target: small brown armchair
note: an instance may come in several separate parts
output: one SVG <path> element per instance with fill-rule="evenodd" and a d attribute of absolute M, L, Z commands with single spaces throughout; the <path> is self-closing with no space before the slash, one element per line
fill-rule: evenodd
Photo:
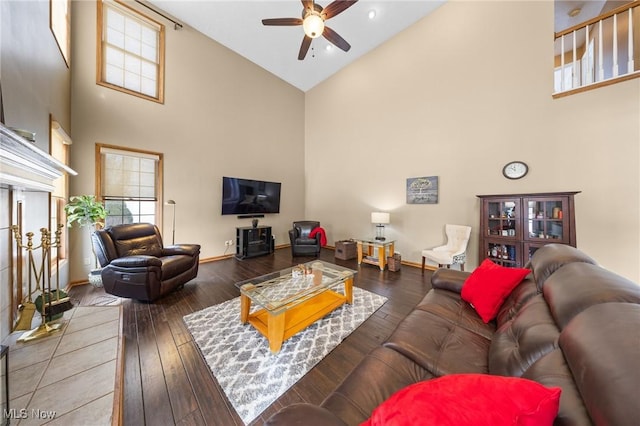
<path fill-rule="evenodd" d="M 164 247 L 159 230 L 155 225 L 146 223 L 136 223 L 134 224 L 116 225 L 95 231 L 92 235 L 93 248 L 102 269 L 101 276 L 105 291 L 113 295 L 145 301 L 153 301 L 188 282 L 197 276 L 199 262 L 200 244 L 179 244 Z"/>
<path fill-rule="evenodd" d="M 293 223 L 293 228 L 289 232 L 290 243 L 291 245 L 292 257 L 301 256 L 319 256 L 321 248 L 320 234 L 316 234 L 312 239 L 309 235 L 313 229 L 320 226 L 319 221 L 297 221 Z"/>

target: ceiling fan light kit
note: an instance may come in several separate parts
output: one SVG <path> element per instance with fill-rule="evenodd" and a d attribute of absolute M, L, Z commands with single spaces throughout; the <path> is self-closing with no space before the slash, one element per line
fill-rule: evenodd
<path fill-rule="evenodd" d="M 324 21 L 320 16 L 320 14 L 314 11 L 310 13 L 304 18 L 303 23 L 303 29 L 306 35 L 312 38 L 316 38 L 322 35 L 325 26 Z"/>
<path fill-rule="evenodd" d="M 302 19 L 298 18 L 279 18 L 263 19 L 262 22 L 264 26 L 297 26 L 301 25 L 305 34 L 299 52 L 298 59 L 303 61 L 311 44 L 312 39 L 322 36 L 326 38 L 329 42 L 346 52 L 350 49 L 351 45 L 333 30 L 325 25 L 325 21 L 337 15 L 345 10 L 354 4 L 359 0 L 335 0 L 324 8 L 316 3 L 312 0 L 300 0 L 303 6 Z"/>

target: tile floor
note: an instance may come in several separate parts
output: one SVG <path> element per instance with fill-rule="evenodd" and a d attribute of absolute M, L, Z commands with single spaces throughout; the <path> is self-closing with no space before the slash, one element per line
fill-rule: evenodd
<path fill-rule="evenodd" d="M 110 425 L 118 423 L 113 418 L 113 407 L 118 405 L 118 382 L 122 379 L 121 364 L 117 361 L 122 348 L 121 306 L 75 307 L 66 312 L 61 320 L 63 327 L 48 336 L 22 343 L 16 341 L 23 332 L 15 332 L 3 344 L 10 345 L 9 360 L 9 386 L 11 425 L 29 426 L 34 425 Z"/>

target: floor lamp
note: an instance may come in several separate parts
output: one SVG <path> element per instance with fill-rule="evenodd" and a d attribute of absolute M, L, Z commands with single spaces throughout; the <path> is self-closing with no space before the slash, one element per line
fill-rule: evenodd
<path fill-rule="evenodd" d="M 169 200 L 164 204 L 169 205 L 171 205 L 173 208 L 172 228 L 172 245 L 175 244 L 175 221 L 176 217 L 175 214 L 176 202 L 173 200 Z"/>

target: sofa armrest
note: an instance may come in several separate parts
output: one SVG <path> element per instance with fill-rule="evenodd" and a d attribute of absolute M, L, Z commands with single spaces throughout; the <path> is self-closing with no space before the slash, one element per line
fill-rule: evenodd
<path fill-rule="evenodd" d="M 304 426 L 347 426 L 343 421 L 331 412 L 324 408 L 312 404 L 304 403 L 297 403 L 285 407 L 272 416 L 266 421 L 265 426 L 274 426 L 278 425 L 289 426 L 297 425 Z"/>
<path fill-rule="evenodd" d="M 443 289 L 459 293 L 461 293 L 462 287 L 465 281 L 470 274 L 470 272 L 465 272 L 444 268 L 440 268 L 434 272 L 431 278 L 431 283 L 433 288 Z"/>
<path fill-rule="evenodd" d="M 199 254 L 201 246 L 197 244 L 176 244 L 172 245 L 163 247 L 162 254 L 163 256 L 178 255 L 186 255 L 194 257 Z"/>
<path fill-rule="evenodd" d="M 129 256 L 113 259 L 110 264 L 112 266 L 127 268 L 144 267 L 154 266 L 162 267 L 162 261 L 158 258 L 154 256 L 142 255 L 137 255 L 135 256 Z"/>

